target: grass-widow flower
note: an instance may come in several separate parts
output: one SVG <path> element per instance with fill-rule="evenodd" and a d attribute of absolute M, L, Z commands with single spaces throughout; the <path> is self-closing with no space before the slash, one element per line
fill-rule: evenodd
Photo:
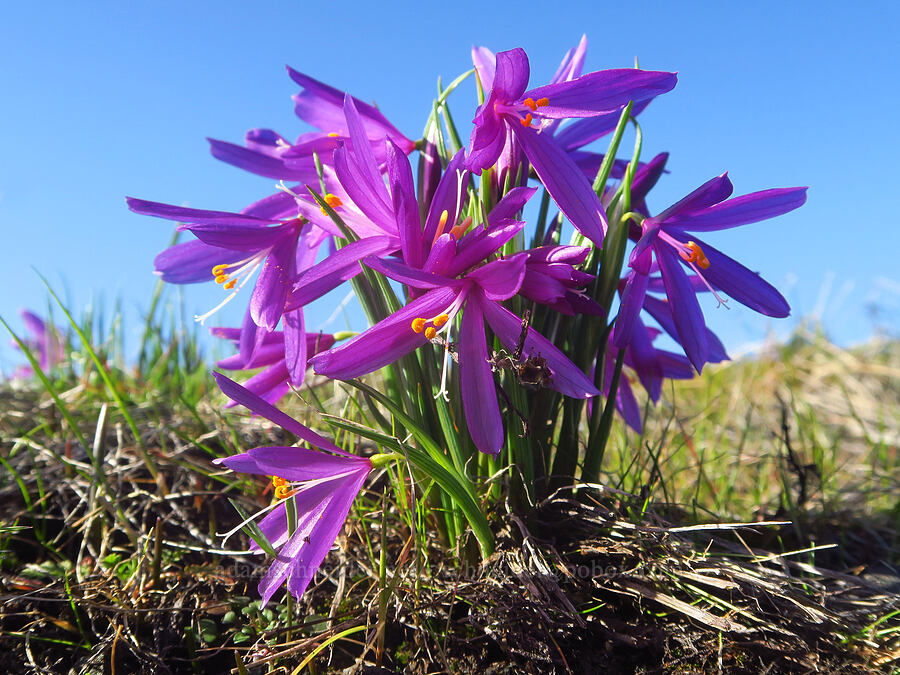
<path fill-rule="evenodd" d="M 273 477 L 277 504 L 259 523 L 259 527 L 277 553 L 258 587 L 264 605 L 284 583 L 292 595 L 299 598 L 308 586 L 334 542 L 362 485 L 372 468 L 372 460 L 345 453 L 331 442 L 275 408 L 225 376 L 215 374 L 217 382 L 226 396 L 297 436 L 313 447 L 259 447 L 234 456 L 216 459 L 215 463 L 236 471 Z M 292 532 L 289 526 L 286 499 L 293 499 L 297 521 Z M 261 552 L 260 546 L 252 545 L 251 550 Z"/>
<path fill-rule="evenodd" d="M 789 305 L 780 293 L 760 276 L 701 240 L 692 233 L 717 231 L 760 221 L 793 211 L 806 201 L 806 187 L 767 190 L 728 199 L 734 189 L 726 173 L 708 182 L 658 215 L 642 220 L 640 237 L 629 259 L 630 272 L 622 295 L 622 303 L 617 322 L 616 345 L 622 347 L 630 342 L 636 318 L 643 305 L 650 280 L 651 271 L 658 268 L 670 306 L 679 341 L 698 372 L 709 359 L 710 349 L 706 326 L 696 295 L 695 281 L 700 281 L 722 303 L 728 302 L 718 294 L 723 292 L 747 307 L 770 317 L 786 317 L 790 311 Z"/>

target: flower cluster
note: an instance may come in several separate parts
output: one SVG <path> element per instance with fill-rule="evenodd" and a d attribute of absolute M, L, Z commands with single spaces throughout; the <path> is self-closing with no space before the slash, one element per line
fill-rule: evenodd
<path fill-rule="evenodd" d="M 685 378 L 728 355 L 705 323 L 696 294 L 709 291 L 724 304 L 725 295 L 769 317 L 787 316 L 789 307 L 777 289 L 697 236 L 766 219 L 794 210 L 805 201 L 805 188 L 773 189 L 733 198 L 728 175 L 717 176 L 669 208 L 651 216 L 645 198 L 664 172 L 667 154 L 645 163 L 614 159 L 615 147 L 603 155 L 588 146 L 634 119 L 653 99 L 676 86 L 675 73 L 622 68 L 584 73 L 585 39 L 565 56 L 550 83 L 532 87 L 528 57 L 521 48 L 495 54 L 480 46 L 471 52 L 481 101 L 474 113 L 467 147 L 458 147 L 456 129 L 445 138 L 439 118 L 440 100 L 421 140 L 410 141 L 373 106 L 289 68 L 289 76 L 301 89 L 294 99 L 296 116 L 316 129 L 291 141 L 269 129 L 249 130 L 243 145 L 211 139 L 212 155 L 241 169 L 280 181 L 277 191 L 237 212 L 195 209 L 130 198 L 127 205 L 138 213 L 175 221 L 197 239 L 168 248 L 155 258 L 156 271 L 165 281 L 182 284 L 211 281 L 223 287 L 224 301 L 197 319 L 203 321 L 252 282 L 245 320 L 240 328 L 213 328 L 213 333 L 234 343 L 238 354 L 217 364 L 225 370 L 259 370 L 243 388 L 220 376 L 221 387 L 232 400 L 278 422 L 332 455 L 299 448 L 259 448 L 221 462 L 235 471 L 276 475 L 278 496 L 296 499 L 299 518 L 290 532 L 281 506 L 262 519 L 262 532 L 281 551 L 259 589 L 266 600 L 284 580 L 292 593 L 301 594 L 334 538 L 372 464 L 346 454 L 272 407 L 292 387 L 301 387 L 309 366 L 319 375 L 347 381 L 397 363 L 412 353 L 423 368 L 441 370 L 440 387 L 428 392 L 454 405 L 455 425 L 479 452 L 496 457 L 506 446 L 504 415 L 513 412 L 529 426 L 548 423 L 515 408 L 499 379 L 597 407 L 610 397 L 630 428 L 641 428 L 641 413 L 631 384 L 639 381 L 653 402 L 659 397 L 664 378 Z M 332 335 L 307 332 L 303 308 L 348 281 L 372 291 L 372 277 L 399 283 L 404 297 L 375 315 L 371 327 L 340 345 Z M 617 231 L 633 242 L 621 274 L 607 243 Z M 545 192 L 539 224 L 526 215 L 528 202 L 541 187 Z M 652 346 L 663 331 L 681 346 L 683 354 Z M 565 220 L 574 228 L 571 244 L 560 243 Z M 560 214 L 549 222 L 545 214 L 552 199 Z M 419 155 L 418 182 L 408 157 Z M 614 279 L 605 296 L 601 277 Z"/>

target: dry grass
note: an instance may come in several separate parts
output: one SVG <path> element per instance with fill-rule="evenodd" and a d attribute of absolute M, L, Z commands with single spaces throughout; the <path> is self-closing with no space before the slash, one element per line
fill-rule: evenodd
<path fill-rule="evenodd" d="M 0 389 L 0 550 L 0 664 L 10 672 L 292 672 L 318 647 L 310 672 L 413 673 L 460 672 L 890 672 L 900 666 L 900 557 L 898 553 L 900 401 L 900 344 L 893 342 L 848 352 L 814 340 L 800 339 L 775 352 L 715 369 L 696 382 L 681 383 L 653 417 L 640 443 L 620 430 L 607 457 L 605 486 L 559 493 L 522 518 L 498 507 L 491 515 L 498 537 L 498 553 L 481 565 L 470 541 L 451 557 L 427 527 L 434 511 L 412 518 L 392 501 L 384 474 L 371 482 L 312 589 L 301 601 L 259 609 L 255 587 L 264 560 L 240 555 L 237 540 L 225 551 L 215 533 L 236 521 L 229 497 L 251 510 L 267 502 L 262 483 L 217 474 L 210 458 L 251 446 L 284 443 L 283 432 L 258 421 L 226 419 L 206 403 L 172 402 L 171 392 L 145 393 L 140 382 L 122 381 L 131 414 L 157 475 L 155 480 L 115 402 L 89 376 L 58 382 L 61 398 L 88 439 L 93 459 L 77 444 L 48 393 L 34 384 Z"/>

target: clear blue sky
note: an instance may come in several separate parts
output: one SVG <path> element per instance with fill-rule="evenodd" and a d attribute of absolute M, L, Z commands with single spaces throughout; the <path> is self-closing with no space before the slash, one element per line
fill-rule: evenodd
<path fill-rule="evenodd" d="M 865 309 L 872 302 L 884 308 L 880 326 L 897 331 L 900 314 L 896 158 L 900 152 L 897 32 L 900 16 L 897 3 L 671 3 L 446 3 L 360 3 L 124 1 L 80 3 L 4 3 L 0 13 L 0 215 L 6 282 L 0 301 L 0 314 L 19 329 L 19 306 L 46 313 L 46 292 L 32 267 L 44 274 L 78 313 L 91 301 L 110 307 L 119 298 L 126 312 L 126 330 L 134 341 L 153 289 L 152 260 L 172 236 L 169 223 L 127 212 L 124 195 L 212 209 L 236 210 L 273 190 L 272 182 L 219 163 L 208 154 L 205 136 L 241 142 L 246 128 L 272 127 L 290 139 L 306 129 L 293 115 L 290 97 L 297 89 L 284 73 L 285 63 L 377 105 L 412 139 L 420 135 L 439 74 L 446 82 L 470 67 L 469 47 L 482 44 L 497 51 L 522 45 L 531 56 L 533 85 L 547 81 L 566 49 L 588 34 L 587 70 L 632 66 L 679 71 L 679 85 L 642 115 L 646 158 L 661 150 L 670 151 L 669 173 L 651 195 L 650 209 L 659 210 L 722 170 L 729 170 L 738 194 L 773 187 L 810 185 L 809 202 L 796 213 L 709 239 L 780 287 L 793 306 L 793 319 L 773 323 L 740 307 L 714 312 L 710 321 L 731 349 L 762 338 L 770 328 L 785 334 L 798 318 L 818 312 L 832 336 L 843 343 L 865 340 L 877 326 Z M 208 309 L 220 296 L 220 289 L 190 286 L 184 295 L 188 315 Z M 456 98 L 457 121 L 464 129 L 475 107 L 468 85 Z M 333 311 L 334 302 L 314 309 L 307 323 L 315 328 Z M 8 372 L 19 358 L 5 346 L 0 349 L 0 370 Z M 237 322 L 242 311 L 237 301 L 213 324 Z"/>

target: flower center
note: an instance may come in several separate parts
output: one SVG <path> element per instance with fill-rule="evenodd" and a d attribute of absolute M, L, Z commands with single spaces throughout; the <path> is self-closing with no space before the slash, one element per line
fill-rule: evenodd
<path fill-rule="evenodd" d="M 416 333 L 423 333 L 427 340 L 433 339 L 441 328 L 448 323 L 450 317 L 445 312 L 430 319 L 421 318 L 415 318 L 411 323 L 412 330 Z"/>
<path fill-rule="evenodd" d="M 709 269 L 710 262 L 703 251 L 699 244 L 693 241 L 689 241 L 684 243 L 676 239 L 664 231 L 660 231 L 659 236 L 660 240 L 664 241 L 670 245 L 677 251 L 679 255 L 697 275 L 716 299 L 720 306 L 724 305 L 728 309 L 728 300 L 720 295 L 717 291 L 703 275 L 701 270 Z"/>
<path fill-rule="evenodd" d="M 202 315 L 195 315 L 194 320 L 202 324 L 209 317 L 227 304 L 249 280 L 254 272 L 269 254 L 270 249 L 265 249 L 249 257 L 233 263 L 221 264 L 215 266 L 211 269 L 211 273 L 216 283 L 231 292 L 223 301 L 211 310 Z"/>
<path fill-rule="evenodd" d="M 523 104 L 531 110 L 536 111 L 538 107 L 544 107 L 549 105 L 549 99 L 546 97 L 539 98 L 537 101 L 529 97 L 524 100 Z"/>
<path fill-rule="evenodd" d="M 412 330 L 416 333 L 424 334 L 424 337 L 430 341 L 435 338 L 438 334 L 449 329 L 452 320 L 460 310 L 465 302 L 468 291 L 468 286 L 463 286 L 456 298 L 447 309 L 431 318 L 416 317 L 411 323 Z"/>
<path fill-rule="evenodd" d="M 549 105 L 549 99 L 545 97 L 540 98 L 535 101 L 533 98 L 529 97 L 522 102 L 525 107 L 530 110 L 520 121 L 523 126 L 530 127 L 533 121 L 533 117 L 532 112 L 536 112 L 539 107 L 544 107 Z"/>
<path fill-rule="evenodd" d="M 288 498 L 297 493 L 297 490 L 292 489 L 288 481 L 277 476 L 272 476 L 272 484 L 274 488 L 274 496 L 279 500 Z"/>

